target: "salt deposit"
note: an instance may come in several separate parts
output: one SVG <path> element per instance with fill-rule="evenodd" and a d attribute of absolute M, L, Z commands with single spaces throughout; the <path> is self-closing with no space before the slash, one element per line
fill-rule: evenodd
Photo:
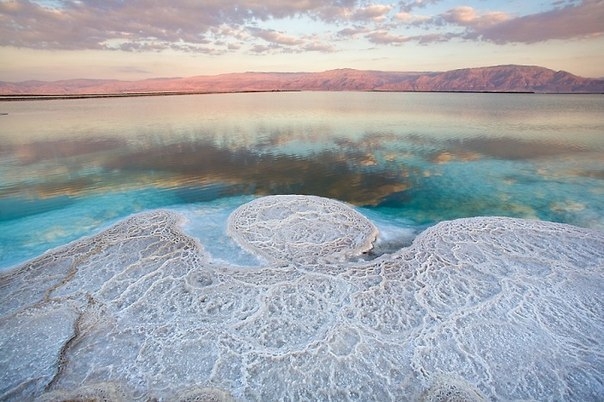
<path fill-rule="evenodd" d="M 99 398 L 114 400 L 200 400 L 418 400 L 469 399 L 601 400 L 604 393 L 604 300 L 604 233 L 560 224 L 504 218 L 471 218 L 440 223 L 420 234 L 411 246 L 367 262 L 355 259 L 357 254 L 367 250 L 375 237 L 374 226 L 345 205 L 316 197 L 262 198 L 238 210 L 230 218 L 230 233 L 244 246 L 268 260 L 262 267 L 241 268 L 213 258 L 197 241 L 181 232 L 182 217 L 170 211 L 156 211 L 135 215 L 105 231 L 46 254 L 0 276 L 0 400 Z"/>
<path fill-rule="evenodd" d="M 303 264 L 332 261 L 345 261 L 353 256 L 357 256 L 371 249 L 377 234 L 377 229 L 368 219 L 343 203 L 322 197 L 294 195 L 281 195 L 257 199 L 242 206 L 232 213 L 229 219 L 228 233 L 242 246 L 273 261 L 289 261 Z"/>

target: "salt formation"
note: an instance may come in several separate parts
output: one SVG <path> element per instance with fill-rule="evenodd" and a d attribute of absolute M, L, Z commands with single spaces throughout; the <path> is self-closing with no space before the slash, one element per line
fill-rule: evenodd
<path fill-rule="evenodd" d="M 362 400 L 442 400 L 448 398 L 479 400 L 601 400 L 604 392 L 604 233 L 560 224 L 504 218 L 473 218 L 440 223 L 420 234 L 411 246 L 370 261 L 341 261 L 368 247 L 373 228 L 328 228 L 329 222 L 341 224 L 323 199 L 298 197 L 261 200 L 230 218 L 247 246 L 270 259 L 262 268 L 241 268 L 213 259 L 196 240 L 181 233 L 179 216 L 166 210 L 138 214 L 105 231 L 46 254 L 0 276 L 0 399 L 9 401 L 86 399 L 117 400 Z M 324 249 L 315 237 L 309 243 L 315 257 L 306 259 L 298 248 L 274 241 L 281 235 L 255 235 L 250 228 L 264 225 L 254 219 L 289 219 L 292 228 L 298 225 L 296 216 L 301 205 L 316 215 L 311 218 L 327 241 L 344 238 L 344 251 L 333 246 Z M 296 203 L 281 209 L 277 200 Z M 253 219 L 249 211 L 264 211 Z M 300 226 L 311 233 L 311 224 Z"/>
<path fill-rule="evenodd" d="M 452 377 L 437 377 L 434 381 L 430 388 L 422 395 L 421 402 L 486 402 L 486 398 L 477 390 L 472 386 L 459 379 Z"/>
<path fill-rule="evenodd" d="M 229 216 L 228 232 L 243 247 L 274 261 L 288 261 L 306 264 L 321 261 L 344 261 L 369 250 L 377 235 L 377 230 L 371 222 L 353 209 L 340 202 L 325 198 L 313 196 L 289 195 L 263 197 L 241 206 Z"/>

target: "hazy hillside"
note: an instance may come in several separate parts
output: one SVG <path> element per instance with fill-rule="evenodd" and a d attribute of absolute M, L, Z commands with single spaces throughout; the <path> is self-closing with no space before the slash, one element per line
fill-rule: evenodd
<path fill-rule="evenodd" d="M 508 92 L 571 93 L 604 93 L 604 80 L 584 78 L 562 71 L 556 71 L 536 66 L 505 65 L 501 66 L 462 69 L 443 72 L 393 72 L 341 69 L 315 73 L 263 73 L 253 72 L 179 78 L 162 78 L 134 81 L 81 79 L 50 82 L 36 81 L 28 81 L 15 83 L 0 82 L 0 95 L 45 95 L 112 94 L 162 92 L 206 93 L 213 92 L 269 91 L 302 90 L 349 91 L 475 91 Z"/>

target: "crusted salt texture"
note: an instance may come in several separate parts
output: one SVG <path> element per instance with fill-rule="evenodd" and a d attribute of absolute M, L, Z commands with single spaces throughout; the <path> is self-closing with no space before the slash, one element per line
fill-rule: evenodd
<path fill-rule="evenodd" d="M 377 229 L 368 219 L 350 207 L 338 201 L 316 196 L 288 195 L 279 195 L 260 198 L 241 206 L 230 215 L 228 222 L 228 233 L 243 247 L 268 259 L 275 261 L 288 261 L 305 264 L 321 261 L 344 261 L 371 249 L 377 235 Z"/>
<path fill-rule="evenodd" d="M 178 228 L 179 217 L 164 210 L 137 215 L 100 234 L 56 250 L 0 276 L 0 374 L 0 400 L 82 398 L 144 400 L 324 400 L 441 400 L 449 398 L 482 400 L 602 400 L 604 377 L 604 233 L 559 224 L 503 218 L 476 218 L 444 222 L 421 233 L 412 246 L 371 261 L 304 264 L 300 261 L 268 263 L 263 267 L 243 269 L 212 260 L 195 240 L 185 236 Z"/>
<path fill-rule="evenodd" d="M 75 389 L 67 390 L 58 390 L 46 393 L 40 397 L 36 398 L 38 402 L 76 401 L 113 402 L 126 402 L 130 401 L 132 397 L 122 390 L 114 383 L 93 383 Z"/>
<path fill-rule="evenodd" d="M 421 400 L 423 402 L 486 402 L 487 400 L 476 388 L 462 380 L 449 376 L 437 376 L 434 380 L 429 389 L 422 395 Z"/>

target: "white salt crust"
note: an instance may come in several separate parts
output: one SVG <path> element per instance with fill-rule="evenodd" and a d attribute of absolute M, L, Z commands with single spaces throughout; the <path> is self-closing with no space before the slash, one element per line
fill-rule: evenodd
<path fill-rule="evenodd" d="M 306 264 L 325 262 L 345 261 L 371 249 L 377 235 L 377 229 L 368 219 L 350 207 L 338 201 L 316 196 L 288 195 L 278 195 L 260 198 L 241 206 L 231 214 L 228 220 L 228 234 L 244 248 L 273 262 L 279 261 Z"/>
<path fill-rule="evenodd" d="M 342 262 L 326 253 L 306 264 L 303 256 L 290 263 L 283 252 L 271 244 L 270 261 L 263 268 L 237 268 L 212 259 L 195 240 L 181 233 L 179 216 L 164 210 L 136 215 L 103 232 L 44 255 L 0 276 L 0 400 L 186 400 L 381 400 L 547 400 L 598 401 L 604 394 L 604 233 L 560 224 L 504 218 L 473 218 L 440 223 L 420 234 L 411 246 L 372 261 Z M 316 222 L 333 222 L 333 217 L 315 217 Z M 343 255 L 356 254 L 359 243 Z"/>

